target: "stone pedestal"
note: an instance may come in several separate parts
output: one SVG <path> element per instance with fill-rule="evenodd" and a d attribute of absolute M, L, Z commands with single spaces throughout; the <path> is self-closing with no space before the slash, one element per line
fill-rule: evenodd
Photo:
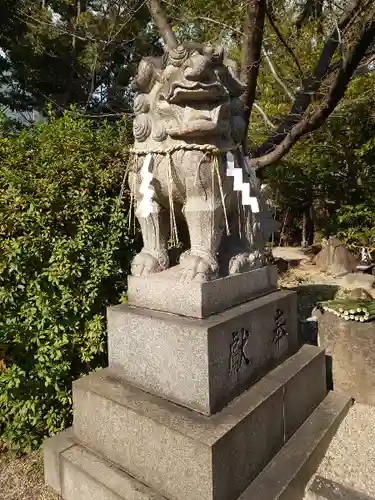
<path fill-rule="evenodd" d="M 145 390 L 207 415 L 211 415 L 227 403 L 242 390 L 255 381 L 297 349 L 296 296 L 294 292 L 279 291 L 200 320 L 123 305 L 113 307 L 108 311 L 109 345 L 109 365 L 118 368 L 123 379 Z M 276 324 L 279 315 L 285 334 L 278 338 Z"/>
<path fill-rule="evenodd" d="M 357 402 L 375 406 L 375 321 L 363 323 L 351 321 L 346 321 L 328 312 L 316 313 L 318 317 L 318 344 L 325 348 L 331 359 L 330 368 L 334 390 L 349 392 Z"/>
<path fill-rule="evenodd" d="M 198 318 L 204 318 L 213 314 L 222 312 L 232 307 L 268 293 L 277 289 L 277 266 L 268 266 L 256 270 L 229 276 L 206 282 L 181 283 L 176 278 L 179 266 L 175 266 L 151 277 L 146 277 L 129 276 L 128 300 L 130 305 L 145 308 L 172 313 L 182 316 Z"/>
<path fill-rule="evenodd" d="M 152 302 L 157 310 L 146 309 L 146 285 L 139 279 L 130 281 L 129 304 L 109 308 L 108 316 L 109 366 L 75 382 L 73 386 L 74 423 L 72 428 L 45 442 L 45 465 L 46 481 L 67 500 L 242 500 L 259 497 L 250 494 L 253 482 L 280 455 L 285 464 L 288 442 L 299 459 L 292 462 L 297 474 L 317 447 L 319 437 L 346 408 L 348 399 L 331 402 L 327 398 L 324 350 L 311 346 L 298 346 L 297 336 L 296 297 L 295 292 L 275 291 L 275 283 L 267 281 L 274 271 L 266 268 L 255 272 L 251 286 L 236 276 L 228 278 L 228 283 L 194 285 L 194 296 L 186 301 L 185 316 L 161 310 L 170 308 L 176 311 L 176 304 L 169 298 Z M 149 280 L 149 289 L 167 291 L 159 278 Z M 302 431 L 308 419 L 312 419 L 317 434 Z M 242 284 L 230 297 L 230 280 Z M 171 293 L 180 294 L 177 302 L 184 299 L 176 286 Z M 222 312 L 215 310 L 217 302 L 221 304 Z M 305 450 L 305 442 L 316 444 Z M 266 500 L 279 498 L 272 493 Z M 330 418 L 325 420 L 328 406 Z M 303 453 L 295 450 L 301 445 Z"/>

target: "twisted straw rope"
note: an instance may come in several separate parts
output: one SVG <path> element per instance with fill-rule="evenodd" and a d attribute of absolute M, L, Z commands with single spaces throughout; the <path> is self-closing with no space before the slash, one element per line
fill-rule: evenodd
<path fill-rule="evenodd" d="M 164 154 L 166 155 L 174 153 L 174 152 L 183 150 L 188 151 L 196 150 L 197 151 L 201 151 L 206 153 L 217 154 L 224 153 L 237 150 L 240 148 L 240 145 L 236 145 L 231 147 L 225 148 L 219 148 L 213 145 L 207 144 L 199 145 L 201 144 L 179 144 L 166 149 L 158 148 L 152 148 L 141 150 L 136 149 L 132 147 L 129 151 L 130 154 L 138 155 L 155 154 Z"/>

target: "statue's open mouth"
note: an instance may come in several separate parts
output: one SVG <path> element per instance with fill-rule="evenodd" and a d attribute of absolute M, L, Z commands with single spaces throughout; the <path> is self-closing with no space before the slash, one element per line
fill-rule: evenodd
<path fill-rule="evenodd" d="M 172 137 L 197 136 L 208 135 L 216 133 L 219 129 L 220 125 L 217 120 L 218 114 L 215 108 L 209 109 L 200 109 L 196 107 L 191 107 L 187 104 L 184 108 L 184 113 L 179 123 L 177 124 L 170 124 L 166 129 L 167 133 Z"/>
<path fill-rule="evenodd" d="M 197 82 L 182 84 L 181 82 L 171 83 L 171 87 L 166 100 L 171 103 L 176 103 L 196 101 L 204 101 L 212 102 L 227 96 L 227 91 L 221 84 L 217 82 L 204 84 L 206 83 Z"/>

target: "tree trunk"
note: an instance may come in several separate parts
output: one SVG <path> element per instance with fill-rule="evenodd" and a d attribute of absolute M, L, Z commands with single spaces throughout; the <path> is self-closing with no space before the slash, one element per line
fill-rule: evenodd
<path fill-rule="evenodd" d="M 247 130 L 253 105 L 255 99 L 258 75 L 260 66 L 264 27 L 266 8 L 266 0 L 247 0 L 246 14 L 244 26 L 244 31 L 243 56 L 241 72 L 242 80 L 246 85 L 246 89 L 242 97 L 245 107 L 245 120 L 247 125 L 246 130 Z M 247 136 L 244 139 L 244 149 L 247 153 Z"/>
<path fill-rule="evenodd" d="M 303 212 L 302 225 L 302 237 L 301 246 L 305 248 L 311 246 L 314 241 L 314 226 L 312 214 L 312 205 L 310 204 L 305 208 Z"/>
<path fill-rule="evenodd" d="M 356 69 L 369 48 L 375 39 L 375 19 L 371 19 L 364 27 L 361 33 L 344 63 L 337 74 L 330 87 L 326 98 L 318 108 L 311 115 L 307 115 L 295 124 L 281 142 L 270 152 L 260 157 L 255 156 L 251 160 L 250 165 L 258 169 L 258 175 L 262 169 L 277 162 L 288 153 L 295 143 L 303 136 L 316 130 L 324 123 L 334 110 L 344 96 L 348 85 Z"/>
<path fill-rule="evenodd" d="M 151 16 L 163 39 L 167 48 L 172 50 L 178 46 L 178 42 L 172 29 L 170 25 L 160 4 L 159 0 L 150 0 L 146 3 L 150 12 Z"/>
<path fill-rule="evenodd" d="M 263 169 L 278 162 L 285 156 L 300 138 L 318 129 L 327 119 L 342 99 L 349 83 L 363 58 L 372 46 L 375 36 L 375 22 L 373 14 L 372 0 L 353 0 L 353 4 L 342 16 L 331 34 L 326 41 L 317 64 L 311 76 L 305 80 L 302 90 L 298 93 L 287 117 L 272 134 L 254 153 L 249 165 L 257 170 L 257 175 L 261 178 Z M 245 118 L 248 126 L 255 98 L 261 57 L 266 9 L 266 0 L 247 0 L 244 33 L 242 76 L 247 89 L 242 97 L 245 107 Z M 147 0 L 147 5 L 154 21 L 169 50 L 175 48 L 178 42 L 162 8 L 160 0 Z M 341 35 L 355 18 L 362 16 L 361 23 L 355 22 L 362 27 L 359 33 L 355 35 L 349 52 L 341 63 L 339 69 L 331 62 L 340 43 Z M 328 83 L 328 91 L 326 97 L 317 109 L 308 114 L 308 109 L 324 83 Z M 322 0 L 311 1 L 305 0 L 305 18 L 311 6 L 318 17 L 321 13 Z M 247 134 L 243 139 L 243 151 L 248 155 Z M 327 77 L 335 70 L 339 70 L 332 82 L 327 82 Z M 269 12 L 271 20 L 272 8 Z"/>

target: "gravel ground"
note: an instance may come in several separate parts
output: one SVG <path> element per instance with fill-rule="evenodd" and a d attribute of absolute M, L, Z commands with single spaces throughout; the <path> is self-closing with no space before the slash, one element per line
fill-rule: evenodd
<path fill-rule="evenodd" d="M 330 444 L 325 456 L 318 469 L 317 475 L 323 478 L 336 483 L 345 487 L 350 488 L 357 492 L 367 494 L 366 498 L 375 498 L 375 407 L 362 404 L 356 403 L 351 409 L 339 428 L 337 433 Z M 350 498 L 364 498 L 362 495 L 354 496 Z"/>
<path fill-rule="evenodd" d="M 41 452 L 30 453 L 18 458 L 8 452 L 0 453 L 0 494 L 1 500 L 60 500 L 62 499 L 49 488 L 44 485 L 43 456 Z"/>

